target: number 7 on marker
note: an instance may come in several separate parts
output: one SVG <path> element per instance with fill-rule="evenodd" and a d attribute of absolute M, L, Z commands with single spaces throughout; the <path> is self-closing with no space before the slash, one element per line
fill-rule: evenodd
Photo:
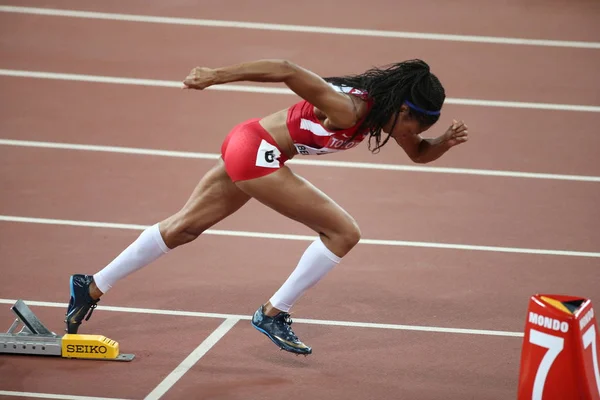
<path fill-rule="evenodd" d="M 598 361 L 596 345 L 596 338 L 595 325 L 592 324 L 588 330 L 583 334 L 582 338 L 584 349 L 587 349 L 591 344 L 593 367 L 597 389 L 600 395 L 600 375 Z"/>
<path fill-rule="evenodd" d="M 549 371 L 553 363 L 564 347 L 564 338 L 548 334 L 532 329 L 530 331 L 529 341 L 533 344 L 548 349 L 539 366 L 534 380 L 532 400 L 541 400 L 546 379 Z"/>

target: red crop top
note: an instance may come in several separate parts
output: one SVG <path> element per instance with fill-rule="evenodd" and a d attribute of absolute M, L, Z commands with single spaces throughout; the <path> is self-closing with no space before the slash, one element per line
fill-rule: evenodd
<path fill-rule="evenodd" d="M 359 132 L 353 140 L 348 140 L 356 133 L 364 119 L 359 120 L 353 127 L 347 129 L 332 131 L 327 130 L 320 122 L 315 114 L 313 105 L 303 99 L 288 109 L 287 120 L 287 126 L 292 139 L 297 150 L 300 155 L 317 155 L 336 152 L 348 149 L 355 147 L 369 135 L 367 131 Z M 366 100 L 368 99 L 367 93 L 363 91 L 349 87 L 340 87 L 332 85 L 336 90 L 356 96 Z M 369 111 L 373 103 L 369 101 L 368 107 Z"/>

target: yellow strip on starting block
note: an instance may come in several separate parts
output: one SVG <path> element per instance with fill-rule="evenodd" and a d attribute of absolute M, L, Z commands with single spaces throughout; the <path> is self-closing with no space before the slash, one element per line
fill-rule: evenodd
<path fill-rule="evenodd" d="M 122 360 L 128 361 L 133 359 L 133 355 L 119 354 L 119 346 L 118 342 L 101 335 L 73 334 L 67 334 L 62 337 L 62 358 L 86 358 L 84 359 Z"/>
<path fill-rule="evenodd" d="M 572 315 L 572 313 L 564 304 L 559 301 L 545 296 L 541 296 L 541 299 L 551 305 L 560 310 L 565 312 L 570 315 Z"/>

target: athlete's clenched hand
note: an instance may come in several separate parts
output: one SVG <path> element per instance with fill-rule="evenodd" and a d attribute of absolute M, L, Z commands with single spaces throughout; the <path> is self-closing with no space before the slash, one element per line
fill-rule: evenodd
<path fill-rule="evenodd" d="M 194 67 L 188 75 L 183 82 L 184 85 L 184 89 L 191 89 L 202 90 L 216 83 L 216 72 L 214 69 L 203 67 Z"/>

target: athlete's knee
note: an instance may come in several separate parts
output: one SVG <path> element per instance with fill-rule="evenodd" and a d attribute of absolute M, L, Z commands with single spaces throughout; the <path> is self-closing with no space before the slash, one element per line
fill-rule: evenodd
<path fill-rule="evenodd" d="M 160 231 L 166 245 L 171 249 L 191 242 L 202 234 L 203 230 L 194 224 L 194 220 L 184 212 L 179 212 L 161 222 L 160 225 Z"/>
<path fill-rule="evenodd" d="M 328 235 L 331 242 L 332 250 L 335 254 L 341 257 L 345 256 L 349 252 L 358 244 L 361 238 L 361 231 L 358 225 L 354 219 L 350 218 L 345 223 L 333 232 Z"/>
<path fill-rule="evenodd" d="M 356 221 L 352 220 L 351 222 L 345 230 L 343 236 L 343 241 L 346 247 L 349 251 L 358 244 L 361 238 L 361 232 L 360 228 L 356 222 Z"/>

